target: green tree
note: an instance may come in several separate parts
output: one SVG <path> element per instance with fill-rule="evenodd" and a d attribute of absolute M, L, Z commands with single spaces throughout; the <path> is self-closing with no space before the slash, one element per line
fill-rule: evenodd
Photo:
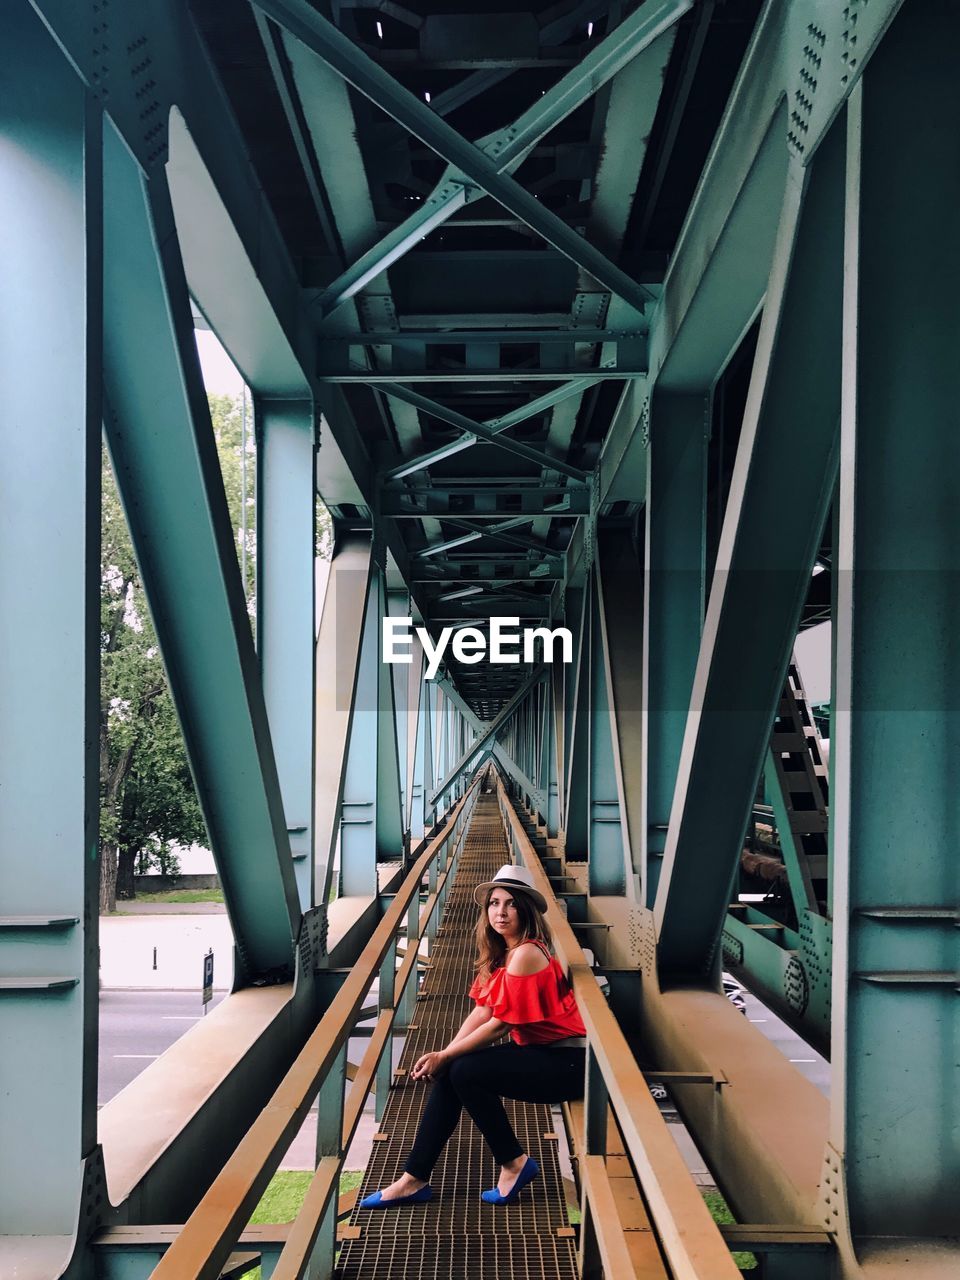
<path fill-rule="evenodd" d="M 204 839 L 205 829 L 186 760 L 181 735 L 107 453 L 104 448 L 102 462 L 100 782 L 100 911 L 113 911 L 117 897 L 132 898 L 135 862 L 148 850 L 152 859 L 170 859 L 170 845 Z"/>
<path fill-rule="evenodd" d="M 244 589 L 249 613 L 255 614 L 256 554 L 256 492 L 256 457 L 252 406 L 241 398 L 234 398 L 227 395 L 208 395 L 208 401 L 239 564 L 245 571 Z"/>
<path fill-rule="evenodd" d="M 102 464 L 100 789 L 101 793 L 100 911 L 113 911 L 116 899 L 133 897 L 135 871 L 153 868 L 174 873 L 179 869 L 171 846 L 205 839 L 205 828 L 193 785 L 180 730 L 108 456 L 104 448 Z M 255 615 L 256 549 L 256 459 L 252 407 L 241 399 L 223 395 L 207 397 L 239 564 L 246 574 L 244 583 L 249 615 Z M 332 522 L 326 508 L 317 500 L 316 555 L 327 559 L 332 553 Z"/>

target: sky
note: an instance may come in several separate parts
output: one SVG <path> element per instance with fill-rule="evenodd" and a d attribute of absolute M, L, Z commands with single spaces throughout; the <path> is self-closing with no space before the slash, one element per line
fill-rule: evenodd
<path fill-rule="evenodd" d="M 210 394 L 225 394 L 236 397 L 241 395 L 244 381 L 214 333 L 205 329 L 194 329 L 205 388 Z"/>

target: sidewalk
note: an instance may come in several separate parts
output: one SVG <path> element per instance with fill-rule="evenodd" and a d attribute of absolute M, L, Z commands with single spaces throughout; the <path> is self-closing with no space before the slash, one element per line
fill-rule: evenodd
<path fill-rule="evenodd" d="M 216 904 L 183 904 L 190 907 L 207 906 L 204 913 L 139 912 L 100 917 L 100 984 L 102 989 L 151 989 L 199 992 L 202 987 L 204 954 L 212 947 L 214 954 L 214 988 L 220 990 L 231 989 L 233 976 L 233 938 L 228 917 L 222 907 L 211 913 Z"/>

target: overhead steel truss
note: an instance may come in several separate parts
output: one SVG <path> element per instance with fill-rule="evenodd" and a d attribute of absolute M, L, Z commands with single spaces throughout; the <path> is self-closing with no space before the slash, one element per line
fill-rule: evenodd
<path fill-rule="evenodd" d="M 0 383 L 8 400 L 2 423 L 0 878 L 0 1273 L 42 1276 L 146 1275 L 171 1244 L 157 1225 L 186 1223 L 160 1274 L 217 1275 L 308 1100 L 322 1098 L 311 1235 L 288 1274 L 332 1274 L 333 1190 L 356 1107 L 344 1103 L 345 1043 L 374 973 L 379 973 L 378 1028 L 360 1079 L 387 1092 L 393 1017 L 410 1021 L 418 940 L 429 939 L 487 765 L 513 852 L 553 889 L 610 985 L 610 1009 L 585 994 L 592 1036 L 613 1013 L 626 1037 L 614 1054 L 591 1049 L 585 1131 L 587 1215 L 601 1213 L 606 1099 L 615 1106 L 639 1184 L 678 1276 L 714 1280 L 728 1261 L 668 1152 L 646 1147 L 625 1082 L 639 1076 L 628 1041 L 662 1074 L 738 1220 L 780 1233 L 763 1273 L 775 1279 L 955 1274 L 960 1120 L 956 1053 L 960 899 L 955 854 L 956 299 L 960 283 L 955 247 L 958 14 L 938 0 L 658 0 L 529 5 L 521 14 L 466 14 L 431 0 L 174 0 L 117 8 L 92 0 L 9 0 L 0 50 Z M 97 1114 L 97 537 L 101 428 L 109 448 L 237 944 L 236 987 L 222 1007 Z M 253 392 L 258 442 L 257 616 L 250 628 L 192 332 L 195 309 L 221 338 Z M 382 619 L 410 618 L 431 636 L 504 616 L 572 632 L 573 660 L 493 666 L 446 660 L 434 680 L 416 635 L 403 665 L 383 662 Z M 719 991 L 726 963 L 831 1060 L 831 1097 L 822 1096 Z M 830 758 L 826 765 L 792 659 L 797 630 L 827 615 L 834 622 Z M 315 600 L 315 495 L 331 510 L 336 540 L 325 593 Z M 145 1232 L 139 1256 L 99 1233 L 120 1225 Z M 564 931 L 578 992 L 597 987 Z M 395 980 L 397 931 L 404 923 L 411 947 Z M 702 1243 L 688 1251 L 679 1204 Z"/>

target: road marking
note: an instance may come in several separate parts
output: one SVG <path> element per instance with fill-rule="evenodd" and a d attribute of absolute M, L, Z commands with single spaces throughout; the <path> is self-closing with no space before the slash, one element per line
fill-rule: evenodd
<path fill-rule="evenodd" d="M 161 1055 L 155 1054 L 115 1054 L 112 1056 L 116 1059 L 156 1059 Z"/>
<path fill-rule="evenodd" d="M 754 1018 L 750 1018 L 749 1021 L 756 1024 L 766 1023 L 768 1019 L 762 1018 L 758 1019 Z"/>
<path fill-rule="evenodd" d="M 817 1060 L 815 1059 L 790 1059 L 789 1062 L 796 1064 L 815 1064 Z"/>

